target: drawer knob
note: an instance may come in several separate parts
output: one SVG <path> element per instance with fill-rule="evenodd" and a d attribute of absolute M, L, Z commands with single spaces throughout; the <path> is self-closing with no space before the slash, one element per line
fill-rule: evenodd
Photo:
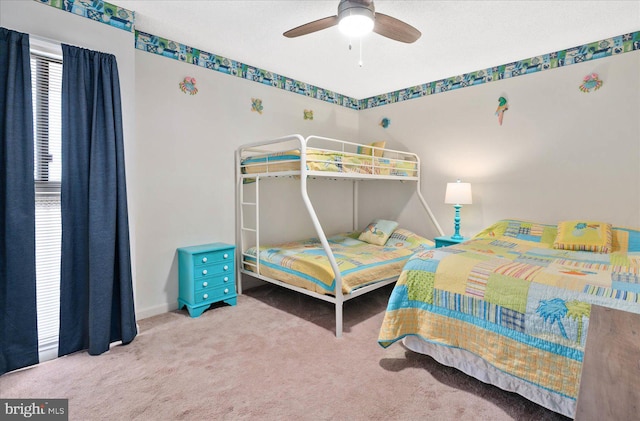
<path fill-rule="evenodd" d="M 224 265 L 223 270 L 227 271 L 229 268 L 227 265 Z"/>
<path fill-rule="evenodd" d="M 203 299 L 207 299 L 208 298 L 208 294 L 205 293 L 203 296 Z"/>
<path fill-rule="evenodd" d="M 230 256 L 226 253 L 224 253 L 223 258 L 226 259 Z"/>
<path fill-rule="evenodd" d="M 224 292 L 225 294 L 229 293 L 229 289 L 225 289 Z"/>
<path fill-rule="evenodd" d="M 205 275 L 209 272 L 205 269 L 205 270 L 202 271 L 202 274 Z"/>
<path fill-rule="evenodd" d="M 203 282 L 202 286 L 203 284 L 203 287 L 207 287 L 208 286 L 208 282 L 204 281 L 206 282 Z"/>
<path fill-rule="evenodd" d="M 223 282 L 228 282 L 229 280 L 229 278 L 225 276 L 223 280 L 225 281 Z"/>
<path fill-rule="evenodd" d="M 202 259 L 202 263 L 206 263 L 208 261 L 207 257 L 203 257 Z"/>

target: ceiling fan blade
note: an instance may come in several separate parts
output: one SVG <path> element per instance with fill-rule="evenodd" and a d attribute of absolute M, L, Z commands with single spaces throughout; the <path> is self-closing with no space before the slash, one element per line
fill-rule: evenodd
<path fill-rule="evenodd" d="M 297 27 L 287 31 L 282 34 L 289 38 L 293 38 L 329 28 L 338 24 L 338 16 L 330 16 L 314 21 L 308 23 Z"/>
<path fill-rule="evenodd" d="M 412 43 L 421 37 L 421 32 L 412 26 L 404 22 L 390 16 L 376 12 L 375 17 L 375 22 L 373 31 L 381 35 L 394 40 L 406 43 Z"/>

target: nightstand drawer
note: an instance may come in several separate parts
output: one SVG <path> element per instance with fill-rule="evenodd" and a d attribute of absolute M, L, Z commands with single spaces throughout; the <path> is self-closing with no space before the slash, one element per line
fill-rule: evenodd
<path fill-rule="evenodd" d="M 233 273 L 233 262 L 224 263 L 226 262 L 214 263 L 216 264 L 197 266 L 195 269 L 194 274 L 194 278 L 197 279 L 203 278 L 209 276 L 228 273 L 231 274 Z"/>
<path fill-rule="evenodd" d="M 195 300 L 196 304 L 209 301 L 221 301 L 231 297 L 235 296 L 235 285 L 231 285 L 227 286 L 223 286 L 214 288 L 208 288 L 202 291 L 198 291 L 195 295 Z"/>
<path fill-rule="evenodd" d="M 226 261 L 233 262 L 234 254 L 232 250 L 221 250 L 217 251 L 213 251 L 205 253 L 194 255 L 194 265 L 196 266 L 207 265 L 212 263 Z"/>
<path fill-rule="evenodd" d="M 195 291 L 199 291 L 203 289 L 208 288 L 217 287 L 227 285 L 234 285 L 234 278 L 233 274 L 224 274 L 220 275 L 202 278 L 195 281 Z"/>

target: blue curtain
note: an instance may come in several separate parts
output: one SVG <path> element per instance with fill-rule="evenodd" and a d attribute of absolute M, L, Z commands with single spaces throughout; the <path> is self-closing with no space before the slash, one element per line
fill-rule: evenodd
<path fill-rule="evenodd" d="M 133 299 L 126 192 L 120 88 L 116 58 L 112 55 L 79 48 L 63 44 L 62 109 L 62 158 L 61 210 L 62 224 L 61 299 L 59 356 L 88 348 L 89 354 L 96 355 L 108 351 L 110 342 L 121 341 L 127 345 L 137 334 Z"/>
<path fill-rule="evenodd" d="M 35 233 L 34 145 L 29 40 L 28 35 L 0 27 L 0 374 L 19 368 L 38 363 L 38 344 L 36 310 Z"/>

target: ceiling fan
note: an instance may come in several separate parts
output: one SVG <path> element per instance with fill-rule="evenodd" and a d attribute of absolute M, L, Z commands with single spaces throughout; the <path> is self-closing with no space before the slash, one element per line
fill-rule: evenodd
<path fill-rule="evenodd" d="M 372 31 L 390 39 L 406 43 L 412 43 L 421 37 L 421 32 L 409 24 L 387 15 L 380 13 L 376 13 L 373 0 L 340 0 L 337 15 L 327 17 L 304 24 L 283 33 L 288 39 L 308 34 L 338 25 L 342 32 L 351 37 L 358 37 Z"/>

